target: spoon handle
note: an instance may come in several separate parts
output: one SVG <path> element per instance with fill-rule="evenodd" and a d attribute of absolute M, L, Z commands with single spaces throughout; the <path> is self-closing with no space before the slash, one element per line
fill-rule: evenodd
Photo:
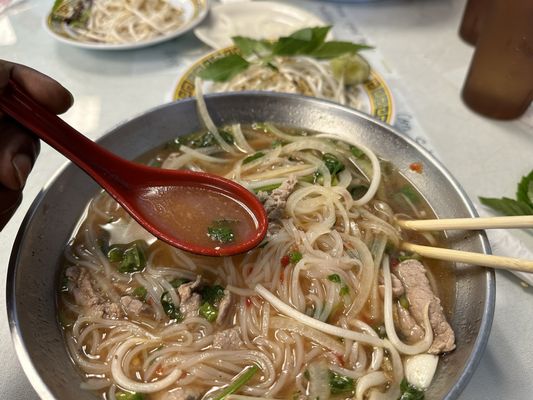
<path fill-rule="evenodd" d="M 120 183 L 117 175 L 120 169 L 124 167 L 125 161 L 117 157 L 112 153 L 87 138 L 56 115 L 49 111 L 30 96 L 15 81 L 11 80 L 0 97 L 0 109 L 71 160 L 86 172 L 102 186 L 108 190 L 108 185 L 103 177 L 111 180 Z"/>

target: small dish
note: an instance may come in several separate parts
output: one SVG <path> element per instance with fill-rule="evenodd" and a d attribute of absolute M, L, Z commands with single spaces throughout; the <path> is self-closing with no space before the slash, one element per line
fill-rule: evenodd
<path fill-rule="evenodd" d="M 164 35 L 156 36 L 147 40 L 137 42 L 112 44 L 93 41 L 82 41 L 75 38 L 69 33 L 69 28 L 66 23 L 54 21 L 50 12 L 46 17 L 44 21 L 44 25 L 45 29 L 52 37 L 60 42 L 81 48 L 95 50 L 128 50 L 141 48 L 154 45 L 177 37 L 195 28 L 198 24 L 204 20 L 209 10 L 209 0 L 172 0 L 171 3 L 183 11 L 183 23 L 175 30 L 168 34 Z"/>
<path fill-rule="evenodd" d="M 379 120 L 388 124 L 393 125 L 395 120 L 395 110 L 393 98 L 391 90 L 381 75 L 371 68 L 370 78 L 364 83 L 360 85 L 359 95 L 357 99 L 358 105 L 354 108 L 372 116 Z M 195 96 L 195 79 L 197 75 L 206 65 L 210 64 L 219 58 L 232 54 L 238 53 L 239 50 L 234 46 L 230 46 L 210 53 L 197 61 L 187 69 L 179 79 L 172 92 L 172 100 L 178 100 Z M 214 91 L 212 82 L 204 82 L 203 93 L 210 93 Z"/>
<path fill-rule="evenodd" d="M 328 25 L 325 21 L 303 9 L 290 5 L 276 2 L 263 1 L 259 2 L 234 2 L 216 5 L 211 8 L 211 12 L 205 23 L 194 30 L 194 34 L 204 43 L 215 49 L 221 49 L 232 45 L 231 37 L 240 35 L 256 39 L 274 39 L 278 37 L 288 35 L 297 30 L 306 27 L 321 26 Z"/>

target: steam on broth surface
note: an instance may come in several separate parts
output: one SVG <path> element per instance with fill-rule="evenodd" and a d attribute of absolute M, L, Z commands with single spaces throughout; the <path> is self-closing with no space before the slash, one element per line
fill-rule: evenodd
<path fill-rule="evenodd" d="M 233 257 L 213 258 L 191 255 L 156 240 L 144 231 L 105 193 L 97 195 L 90 203 L 86 217 L 65 253 L 65 265 L 59 302 L 59 315 L 71 356 L 85 377 L 84 387 L 112 400 L 149 400 L 245 399 L 239 395 L 273 399 L 398 399 L 404 391 L 421 395 L 431 378 L 417 382 L 403 365 L 407 358 L 430 353 L 436 367 L 438 355 L 454 349 L 454 335 L 441 309 L 452 310 L 454 279 L 451 270 L 396 250 L 403 234 L 393 224 L 397 215 L 419 218 L 433 216 L 421 196 L 386 161 L 380 161 L 364 146 L 294 129 L 284 129 L 268 124 L 220 128 L 219 137 L 205 132 L 183 137 L 147 154 L 144 161 L 166 168 L 186 168 L 220 174 L 235 180 L 253 190 L 263 202 L 269 216 L 269 233 L 261 246 L 245 254 Z M 434 244 L 443 237 L 410 233 L 407 240 Z M 212 240 L 212 231 L 205 231 L 205 240 Z M 220 138 L 228 151 L 221 150 Z"/>

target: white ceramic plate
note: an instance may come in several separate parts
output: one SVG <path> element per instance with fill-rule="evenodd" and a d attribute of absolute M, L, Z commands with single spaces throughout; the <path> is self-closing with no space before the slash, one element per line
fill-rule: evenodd
<path fill-rule="evenodd" d="M 259 2 L 232 2 L 213 6 L 209 16 L 203 24 L 194 30 L 195 35 L 203 42 L 215 49 L 225 48 L 232 45 L 231 37 L 240 35 L 257 39 L 276 39 L 281 36 L 286 36 L 301 28 L 328 25 L 325 21 L 301 8 L 281 3 L 265 1 Z"/>
<path fill-rule="evenodd" d="M 61 42 L 78 47 L 87 49 L 104 50 L 125 50 L 141 48 L 157 44 L 177 37 L 193 29 L 204 19 L 208 12 L 209 8 L 209 0 L 171 0 L 172 3 L 183 10 L 183 23 L 174 31 L 166 35 L 158 36 L 141 42 L 114 44 L 77 40 L 67 33 L 68 27 L 65 23 L 61 23 L 53 21 L 50 14 L 47 15 L 44 22 L 45 30 L 56 39 Z"/>

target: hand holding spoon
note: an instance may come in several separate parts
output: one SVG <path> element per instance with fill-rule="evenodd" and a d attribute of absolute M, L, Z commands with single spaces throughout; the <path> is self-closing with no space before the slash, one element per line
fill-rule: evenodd
<path fill-rule="evenodd" d="M 258 245 L 265 236 L 267 228 L 267 218 L 264 208 L 254 194 L 235 182 L 215 175 L 185 170 L 169 170 L 149 167 L 122 159 L 87 138 L 61 119 L 47 110 L 29 96 L 15 82 L 11 81 L 0 98 L 0 109 L 38 136 L 81 168 L 111 195 L 135 220 L 156 237 L 176 247 L 192 253 L 213 256 L 226 256 L 244 252 Z"/>

